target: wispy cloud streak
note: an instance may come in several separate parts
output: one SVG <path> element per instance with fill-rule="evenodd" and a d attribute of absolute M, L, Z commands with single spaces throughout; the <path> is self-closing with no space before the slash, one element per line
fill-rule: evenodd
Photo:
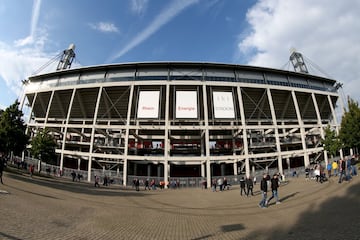
<path fill-rule="evenodd" d="M 131 8 L 132 12 L 134 12 L 136 14 L 142 14 L 145 10 L 147 6 L 148 2 L 148 0 L 132 0 L 131 3 Z"/>
<path fill-rule="evenodd" d="M 171 20 L 185 9 L 191 5 L 197 2 L 198 0 L 178 0 L 173 2 L 158 15 L 147 27 L 136 36 L 132 39 L 130 41 L 124 48 L 114 55 L 108 59 L 108 62 L 111 62 L 119 58 L 135 47 L 140 44 L 152 35 L 157 32 L 160 28 Z"/>
<path fill-rule="evenodd" d="M 41 4 L 41 0 L 34 0 L 32 12 L 32 16 L 30 30 L 30 35 L 23 39 L 18 39 L 20 40 L 15 41 L 15 45 L 18 46 L 22 47 L 23 46 L 33 44 L 36 38 L 36 34 L 38 21 L 40 13 Z"/>

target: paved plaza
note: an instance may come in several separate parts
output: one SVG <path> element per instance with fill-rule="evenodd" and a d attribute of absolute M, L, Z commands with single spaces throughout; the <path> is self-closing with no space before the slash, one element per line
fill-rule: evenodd
<path fill-rule="evenodd" d="M 35 176 L 31 178 L 26 174 L 4 172 L 4 185 L 0 185 L 0 239 L 76 239 L 80 240 L 95 239 L 187 239 L 191 240 L 210 239 L 343 239 L 360 239 L 360 176 L 354 177 L 352 181 L 339 184 L 334 177 L 322 184 L 312 180 L 306 180 L 301 176 L 297 178 L 290 178 L 287 184 L 279 188 L 281 204 L 270 203 L 269 208 L 263 209 L 257 207 L 261 197 L 259 191 L 259 184 L 255 185 L 255 196 L 248 197 L 240 196 L 238 185 L 222 192 L 213 192 L 209 189 L 204 190 L 200 188 L 153 190 L 142 190 L 138 192 L 131 188 L 125 189 L 117 185 L 106 187 L 94 188 L 92 184 L 84 182 L 73 182 L 67 179 L 52 178 Z"/>

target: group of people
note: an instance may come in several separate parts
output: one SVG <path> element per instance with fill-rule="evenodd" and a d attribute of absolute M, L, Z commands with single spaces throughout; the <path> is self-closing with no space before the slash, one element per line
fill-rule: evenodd
<path fill-rule="evenodd" d="M 247 177 L 246 180 L 243 176 L 240 180 L 240 195 L 243 195 L 244 192 L 244 195 L 249 196 L 249 194 L 254 195 L 253 192 L 254 182 L 251 177 Z"/>
<path fill-rule="evenodd" d="M 217 187 L 219 187 L 219 191 L 222 191 L 230 188 L 230 185 L 227 180 L 226 177 L 223 178 L 221 177 L 217 179 L 213 179 L 211 184 L 212 186 L 212 191 L 215 192 L 217 191 Z"/>
<path fill-rule="evenodd" d="M 267 208 L 269 204 L 272 199 L 275 199 L 277 205 L 281 203 L 278 196 L 279 181 L 278 174 L 274 174 L 272 178 L 270 178 L 270 175 L 266 174 L 264 174 L 262 179 L 260 183 L 260 188 L 262 196 L 262 198 L 260 202 L 259 203 L 259 207 L 262 208 Z M 267 197 L 268 187 L 270 181 L 272 195 L 268 199 Z"/>
<path fill-rule="evenodd" d="M 156 190 L 156 184 L 155 179 L 152 179 L 151 182 L 148 178 L 145 180 L 144 181 L 139 179 L 140 178 L 137 178 L 133 179 L 133 188 L 134 186 L 136 191 L 140 191 L 140 185 L 143 184 L 144 186 L 144 190 Z M 165 186 L 165 182 L 164 181 L 160 181 L 159 184 L 159 186 L 162 190 Z"/>
<path fill-rule="evenodd" d="M 357 176 L 357 168 L 356 164 L 357 164 L 356 158 L 353 156 L 351 157 L 345 157 L 345 158 L 338 161 L 329 162 L 326 166 L 322 166 L 321 164 L 316 164 L 313 168 L 307 167 L 305 169 L 305 178 L 309 178 L 308 179 L 312 178 L 321 183 L 328 180 L 328 178 L 335 177 L 339 176 L 338 182 L 340 183 L 345 180 L 350 180 L 353 176 Z"/>
<path fill-rule="evenodd" d="M 350 180 L 353 176 L 357 176 L 357 165 L 356 167 L 357 162 L 354 156 L 350 157 L 345 157 L 345 159 L 341 159 L 339 162 L 339 178 L 338 183 L 340 183 L 344 180 Z M 331 176 L 331 173 L 330 174 Z"/>
<path fill-rule="evenodd" d="M 73 182 L 77 180 L 76 179 L 80 182 L 80 180 L 84 177 L 79 173 L 76 174 L 75 171 L 72 171 L 71 176 L 72 176 L 72 180 Z"/>
<path fill-rule="evenodd" d="M 108 185 L 113 184 L 113 180 L 109 178 L 106 174 L 103 178 L 103 186 L 110 186 Z M 95 178 L 94 182 L 94 186 L 96 187 L 100 187 L 100 177 L 99 175 L 95 175 L 94 178 Z M 74 182 L 74 179 L 73 180 Z"/>

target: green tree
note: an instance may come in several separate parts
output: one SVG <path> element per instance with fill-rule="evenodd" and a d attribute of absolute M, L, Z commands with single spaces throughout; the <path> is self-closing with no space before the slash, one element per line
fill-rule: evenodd
<path fill-rule="evenodd" d="M 342 118 L 340 131 L 339 133 L 339 137 L 341 141 L 344 145 L 344 147 L 351 148 L 358 148 L 360 145 L 360 110 L 357 102 L 350 98 L 348 98 L 348 110 L 345 109 L 345 112 Z"/>
<path fill-rule="evenodd" d="M 43 161 L 50 164 L 55 164 L 56 162 L 56 155 L 55 151 L 56 147 L 56 143 L 54 139 L 49 133 L 47 129 L 42 129 L 44 130 L 39 130 L 36 135 L 31 141 L 31 147 L 30 151 L 32 155 L 34 158 L 38 158 Z"/>
<path fill-rule="evenodd" d="M 16 155 L 20 155 L 23 150 L 25 150 L 27 144 L 30 138 L 25 134 L 26 126 L 22 118 L 23 114 L 21 110 L 19 110 L 19 102 L 16 100 L 14 104 L 11 105 L 3 111 L 0 112 L 0 151 L 6 155 L 12 152 Z"/>
<path fill-rule="evenodd" d="M 342 146 L 342 144 L 335 131 L 336 130 L 332 130 L 329 125 L 324 129 L 325 131 L 325 136 L 323 140 L 322 138 L 322 142 L 324 149 L 325 150 L 329 152 L 331 156 L 332 159 L 340 149 Z"/>

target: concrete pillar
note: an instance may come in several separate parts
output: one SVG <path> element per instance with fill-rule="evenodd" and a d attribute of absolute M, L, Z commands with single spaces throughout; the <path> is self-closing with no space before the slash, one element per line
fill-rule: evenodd
<path fill-rule="evenodd" d="M 221 163 L 220 166 L 221 172 L 221 176 L 225 176 L 226 166 L 226 164 L 225 163 Z"/>
<path fill-rule="evenodd" d="M 134 175 L 137 176 L 137 164 L 138 163 L 134 162 Z"/>
<path fill-rule="evenodd" d="M 161 177 L 162 167 L 162 165 L 160 164 L 158 164 L 157 169 L 157 177 Z"/>
<path fill-rule="evenodd" d="M 153 165 L 149 164 L 147 166 L 147 176 L 150 177 L 151 175 L 151 170 L 152 166 Z"/>
<path fill-rule="evenodd" d="M 241 121 L 242 125 L 243 141 L 244 151 L 245 159 L 245 163 L 246 177 L 249 177 L 250 175 L 250 167 L 249 152 L 247 138 L 246 122 L 244 108 L 241 89 L 238 85 L 237 89 L 238 99 L 239 104 Z"/>
<path fill-rule="evenodd" d="M 201 177 L 203 177 L 204 179 L 205 175 L 205 164 L 203 163 L 200 164 L 201 168 Z"/>
<path fill-rule="evenodd" d="M 233 165 L 233 175 L 237 175 L 238 172 L 237 167 L 237 162 L 234 162 Z"/>
<path fill-rule="evenodd" d="M 286 160 L 288 167 L 288 174 L 290 175 L 291 172 L 290 159 L 291 158 L 287 157 Z"/>

